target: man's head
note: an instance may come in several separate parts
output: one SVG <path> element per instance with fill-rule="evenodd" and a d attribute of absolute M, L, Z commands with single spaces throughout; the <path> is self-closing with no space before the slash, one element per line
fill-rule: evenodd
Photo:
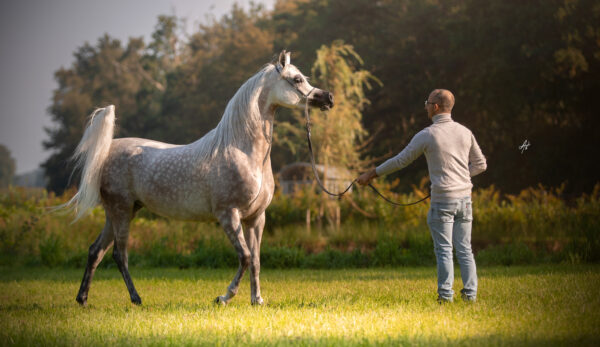
<path fill-rule="evenodd" d="M 425 109 L 428 113 L 428 117 L 431 119 L 434 115 L 444 113 L 450 113 L 454 105 L 455 101 L 454 95 L 448 90 L 444 89 L 434 89 L 430 94 L 425 103 Z"/>

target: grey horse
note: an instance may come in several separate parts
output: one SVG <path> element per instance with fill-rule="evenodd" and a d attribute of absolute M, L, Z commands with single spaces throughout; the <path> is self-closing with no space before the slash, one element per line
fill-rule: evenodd
<path fill-rule="evenodd" d="M 76 168 L 82 168 L 81 180 L 78 193 L 64 206 L 76 212 L 76 221 L 100 202 L 106 211 L 106 223 L 101 233 L 89 249 L 87 265 L 76 300 L 82 305 L 86 305 L 90 286 L 95 270 L 110 246 L 114 244 L 113 257 L 123 277 L 133 303 L 141 305 L 141 299 L 135 288 L 128 270 L 127 248 L 130 223 L 139 209 L 144 207 L 162 216 L 182 220 L 218 220 L 236 251 L 239 259 L 239 267 L 225 294 L 217 297 L 215 303 L 226 304 L 236 295 L 240 281 L 249 266 L 251 271 L 251 304 L 262 304 L 259 279 L 260 265 L 260 246 L 265 220 L 265 210 L 272 200 L 274 188 L 270 157 L 275 110 L 279 107 L 302 108 L 306 105 L 326 109 L 333 107 L 333 97 L 331 93 L 311 86 L 304 75 L 290 62 L 290 53 L 283 50 L 276 61 L 268 64 L 244 83 L 229 102 L 218 125 L 200 139 L 188 145 L 176 145 L 138 138 L 113 139 L 115 109 L 112 105 L 95 111 L 75 152 Z"/>

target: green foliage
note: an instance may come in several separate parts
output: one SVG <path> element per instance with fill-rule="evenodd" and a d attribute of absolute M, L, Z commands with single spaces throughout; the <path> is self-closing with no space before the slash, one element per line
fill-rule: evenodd
<path fill-rule="evenodd" d="M 297 191 L 295 195 L 277 195 L 268 210 L 261 257 L 264 268 L 337 268 L 430 265 L 435 264 L 432 242 L 426 222 L 428 204 L 424 203 L 404 208 L 394 207 L 375 197 L 369 189 L 354 190 L 352 201 L 345 199 L 340 202 L 343 222 L 339 228 L 319 228 L 315 217 L 311 222 L 311 230 L 306 229 L 306 209 L 311 207 L 311 189 Z M 493 187 L 476 191 L 473 196 L 474 216 L 472 242 L 477 261 L 484 265 L 514 265 L 544 262 L 562 262 L 575 263 L 596 262 L 600 261 L 600 184 L 588 195 L 583 195 L 569 204 L 559 198 L 562 188 L 551 190 L 541 188 L 524 190 L 518 195 L 502 195 Z M 90 215 L 76 224 L 70 224 L 73 217 L 49 212 L 49 208 L 65 202 L 69 196 L 56 197 L 41 190 L 12 188 L 0 196 L 0 265 L 34 265 L 83 267 L 87 260 L 88 248 L 102 230 L 105 218 L 101 208 L 94 209 Z M 142 266 L 208 267 L 212 268 L 233 267 L 237 265 L 237 256 L 219 225 L 211 222 L 198 223 L 166 220 L 142 210 L 131 224 L 129 247 L 131 264 Z M 394 194 L 388 185 L 379 185 L 385 194 L 399 201 L 413 201 L 424 193 L 417 188 L 413 194 Z M 115 267 L 109 253 L 100 266 Z M 366 217 L 365 212 L 377 218 Z"/>
<path fill-rule="evenodd" d="M 323 165 L 323 178 L 334 176 L 339 182 L 328 190 L 340 191 L 346 188 L 353 178 L 351 171 L 357 173 L 366 166 L 363 159 L 367 132 L 362 125 L 362 111 L 369 102 L 365 95 L 366 90 L 370 90 L 373 83 L 382 83 L 369 72 L 359 68 L 364 62 L 351 45 L 346 44 L 342 41 L 334 41 L 330 46 L 322 45 L 317 51 L 317 56 L 311 70 L 313 78 L 312 84 L 333 93 L 335 99 L 334 108 L 326 112 L 311 110 L 311 119 L 313 150 L 317 164 Z M 309 155 L 306 140 L 305 124 L 306 120 L 303 112 L 297 111 L 292 113 L 291 119 L 278 120 L 276 124 L 277 135 L 274 142 L 273 151 L 288 151 L 293 155 L 287 158 L 290 163 L 294 157 L 296 161 L 306 161 Z M 327 217 L 335 226 L 339 225 L 339 206 L 325 195 L 314 196 L 304 193 L 315 210 L 310 213 L 320 219 Z M 336 175 L 328 175 L 329 170 L 335 170 Z"/>
<path fill-rule="evenodd" d="M 233 267 L 238 265 L 238 257 L 234 250 L 230 245 L 223 242 L 212 241 L 212 242 L 206 242 L 200 241 L 191 256 L 192 263 L 189 265 L 213 268 L 228 267 Z"/>
<path fill-rule="evenodd" d="M 361 58 L 351 45 L 346 44 L 342 41 L 334 41 L 330 46 L 322 45 L 316 52 L 317 56 L 311 70 L 313 78 L 312 84 L 322 89 L 327 90 L 334 94 L 335 100 L 335 107 L 327 112 L 321 112 L 313 111 L 311 117 L 313 132 L 314 149 L 317 162 L 326 166 L 346 167 L 356 170 L 365 167 L 360 158 L 362 153 L 360 149 L 367 134 L 362 124 L 362 111 L 369 102 L 365 95 L 366 91 L 372 90 L 372 82 L 381 85 L 380 81 L 368 71 L 359 68 L 363 63 Z M 302 153 L 298 157 L 306 157 L 306 136 L 301 125 L 305 122 L 303 114 L 297 112 L 297 118 L 295 123 L 278 122 L 277 126 L 289 131 L 279 133 L 285 140 L 294 144 L 293 152 Z"/>
<path fill-rule="evenodd" d="M 365 149 L 360 159 L 384 157 L 401 150 L 414 134 L 429 124 L 421 103 L 432 89 L 442 87 L 453 91 L 458 99 L 453 112 L 454 119 L 472 129 L 490 163 L 488 171 L 474 180 L 477 186 L 495 185 L 505 192 L 515 193 L 534 185 L 556 186 L 568 180 L 564 193 L 572 195 L 591 190 L 597 180 L 598 164 L 593 151 L 600 146 L 596 116 L 590 103 L 599 87 L 600 51 L 598 47 L 600 7 L 594 0 L 477 1 L 471 0 L 432 1 L 410 0 L 375 1 L 359 0 L 281 0 L 271 12 L 255 4 L 247 11 L 236 5 L 222 19 L 205 22 L 187 38 L 179 37 L 180 22 L 172 17 L 160 16 L 150 43 L 145 44 L 141 38 L 132 38 L 124 48 L 119 41 L 104 36 L 94 45 L 85 44 L 76 51 L 73 66 L 56 72 L 58 84 L 50 111 L 54 123 L 45 146 L 55 152 L 44 165 L 50 177 L 49 189 L 60 192 L 67 186 L 70 168 L 65 165 L 82 133 L 86 117 L 96 105 L 117 104 L 118 136 L 136 136 L 177 143 L 186 143 L 196 140 L 217 124 L 228 101 L 241 84 L 282 48 L 293 51 L 293 63 L 306 72 L 313 67 L 316 86 L 334 89 L 337 105 L 327 116 L 333 123 L 344 118 L 351 135 L 342 131 L 336 141 L 315 122 L 316 144 L 339 146 L 335 155 L 345 167 L 354 165 L 358 151 L 352 152 L 350 144 L 369 133 L 378 135 Z M 302 139 L 302 129 L 290 112 L 280 111 L 276 120 L 291 127 L 278 126 L 272 156 L 272 165 L 276 171 L 292 159 L 305 161 L 305 143 L 294 138 Z M 403 170 L 399 189 L 406 193 L 426 172 L 424 159 Z M 366 75 L 374 76 L 383 83 L 383 88 L 361 89 L 370 79 Z M 516 149 L 527 138 L 532 145 L 523 155 Z"/>
<path fill-rule="evenodd" d="M 39 247 L 39 251 L 41 263 L 42 264 L 52 267 L 63 264 L 65 258 L 64 249 L 60 238 L 59 238 L 54 235 L 50 235 L 47 239 L 41 241 Z"/>
<path fill-rule="evenodd" d="M 485 266 L 490 264 L 507 266 L 512 265 L 524 265 L 533 263 L 535 260 L 535 255 L 527 245 L 520 243 L 514 244 L 493 246 L 486 248 L 478 253 L 476 259 L 477 264 Z"/>
<path fill-rule="evenodd" d="M 409 235 L 404 238 L 392 237 L 388 236 L 378 241 L 377 245 L 373 252 L 373 264 L 376 266 L 407 266 L 430 265 L 435 264 L 435 256 L 433 252 L 433 244 L 430 236 L 426 233 Z"/>
<path fill-rule="evenodd" d="M 308 257 L 302 267 L 318 269 L 355 268 L 366 267 L 370 265 L 370 261 L 369 256 L 357 250 L 350 252 L 343 252 L 339 250 L 328 248 L 321 252 Z"/>
<path fill-rule="evenodd" d="M 271 59 L 273 54 L 273 33 L 260 23 L 266 20 L 267 15 L 260 6 L 252 6 L 248 13 L 240 7 L 234 4 L 230 13 L 222 17 L 219 21 L 200 25 L 198 32 L 192 34 L 185 46 L 181 64 L 169 77 L 169 82 L 162 103 L 161 115 L 165 125 L 159 139 L 176 143 L 187 143 L 197 140 L 218 124 L 228 102 L 243 83 Z"/>
<path fill-rule="evenodd" d="M 167 74 L 173 70 L 177 63 L 173 47 L 175 18 L 161 16 L 153 37 L 154 41 L 147 48 L 141 38 L 130 38 L 126 47 L 122 47 L 121 42 L 106 35 L 100 38 L 96 46 L 86 43 L 74 53 L 75 60 L 71 68 L 60 68 L 54 75 L 59 87 L 54 91 L 53 104 L 48 108 L 55 126 L 46 129 L 49 139 L 44 142 L 44 147 L 55 151 L 43 165 L 49 177 L 48 188 L 53 191 L 61 192 L 76 180 L 69 181 L 72 167 L 67 164 L 83 134 L 86 118 L 95 108 L 112 104 L 116 106 L 119 123 L 115 136 L 131 136 L 161 139 L 165 121 L 161 116 L 162 100 L 166 88 Z"/>
<path fill-rule="evenodd" d="M 288 248 L 284 247 L 270 247 L 269 246 L 261 248 L 261 265 L 265 268 L 283 269 L 290 268 L 298 268 L 303 264 L 306 258 L 306 253 L 301 248 L 295 247 Z"/>

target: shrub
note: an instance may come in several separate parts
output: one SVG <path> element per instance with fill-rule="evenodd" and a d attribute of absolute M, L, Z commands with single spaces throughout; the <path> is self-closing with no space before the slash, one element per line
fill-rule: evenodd
<path fill-rule="evenodd" d="M 42 264 L 52 267 L 63 264 L 67 256 L 63 253 L 64 247 L 60 239 L 54 235 L 52 235 L 39 243 L 39 251 Z"/>
<path fill-rule="evenodd" d="M 507 266 L 514 265 L 524 265 L 533 263 L 536 258 L 535 254 L 527 245 L 521 243 L 513 244 L 491 246 L 477 253 L 476 258 L 477 265 L 503 265 Z"/>
<path fill-rule="evenodd" d="M 354 267 L 366 267 L 371 263 L 368 255 L 364 254 L 358 250 L 355 250 L 349 253 L 343 252 L 339 250 L 328 248 L 322 252 L 310 255 L 306 257 L 304 262 L 301 264 L 303 268 L 324 269 L 349 268 Z"/>
<path fill-rule="evenodd" d="M 286 248 L 282 247 L 272 247 L 266 246 L 261 249 L 261 266 L 268 268 L 295 268 L 299 267 L 304 263 L 306 256 L 305 252 L 301 249 L 297 247 Z"/>
<path fill-rule="evenodd" d="M 407 207 L 395 207 L 374 196 L 370 190 L 359 188 L 352 193 L 353 202 L 343 199 L 340 203 L 343 223 L 340 228 L 306 228 L 306 209 L 314 207 L 311 202 L 319 197 L 309 191 L 302 191 L 290 196 L 277 195 L 267 211 L 268 222 L 265 229 L 261 258 L 264 267 L 273 268 L 305 267 L 312 268 L 424 265 L 436 264 L 432 243 L 426 223 L 428 203 Z M 561 199 L 562 187 L 551 189 L 540 187 L 527 189 L 516 195 L 503 195 L 493 187 L 478 190 L 473 193 L 474 219 L 472 239 L 478 263 L 503 265 L 524 264 L 543 261 L 562 262 L 599 262 L 600 256 L 600 183 L 591 192 L 569 202 Z M 42 190 L 11 188 L 0 193 L 0 265 L 8 266 L 21 264 L 83 267 L 87 261 L 88 248 L 102 230 L 105 220 L 104 210 L 99 206 L 76 224 L 71 225 L 72 216 L 49 212 L 48 208 L 66 202 L 74 192 L 57 197 Z M 131 265 L 194 267 L 236 267 L 238 263 L 237 255 L 217 222 L 187 222 L 168 220 L 154 215 L 148 211 L 140 211 L 138 217 L 132 221 L 129 243 L 129 260 Z M 422 196 L 424 190 L 415 188 L 413 194 L 393 194 L 394 182 L 381 184 L 377 187 L 385 194 L 399 201 L 413 201 Z M 100 266 L 115 267 L 109 251 Z M 311 216 L 316 216 L 318 211 L 311 211 Z"/>

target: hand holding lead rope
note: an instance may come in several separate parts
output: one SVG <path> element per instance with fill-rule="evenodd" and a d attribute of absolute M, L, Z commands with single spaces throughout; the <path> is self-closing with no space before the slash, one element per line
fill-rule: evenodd
<path fill-rule="evenodd" d="M 397 206 L 407 206 L 419 203 L 430 197 L 430 195 L 428 195 L 424 198 L 418 201 L 406 204 L 398 203 L 390 200 L 377 190 L 370 182 L 373 178 L 377 177 L 375 169 L 363 174 L 358 178 L 352 181 L 348 187 L 340 193 L 332 193 L 325 188 L 319 177 L 316 167 L 311 138 L 311 126 L 308 102 L 307 98 L 305 106 L 305 110 L 306 126 L 308 146 L 312 169 L 317 182 L 322 191 L 331 196 L 339 197 L 340 200 L 344 194 L 349 191 L 352 186 L 356 183 L 363 185 L 367 184 L 373 191 L 387 202 Z"/>

